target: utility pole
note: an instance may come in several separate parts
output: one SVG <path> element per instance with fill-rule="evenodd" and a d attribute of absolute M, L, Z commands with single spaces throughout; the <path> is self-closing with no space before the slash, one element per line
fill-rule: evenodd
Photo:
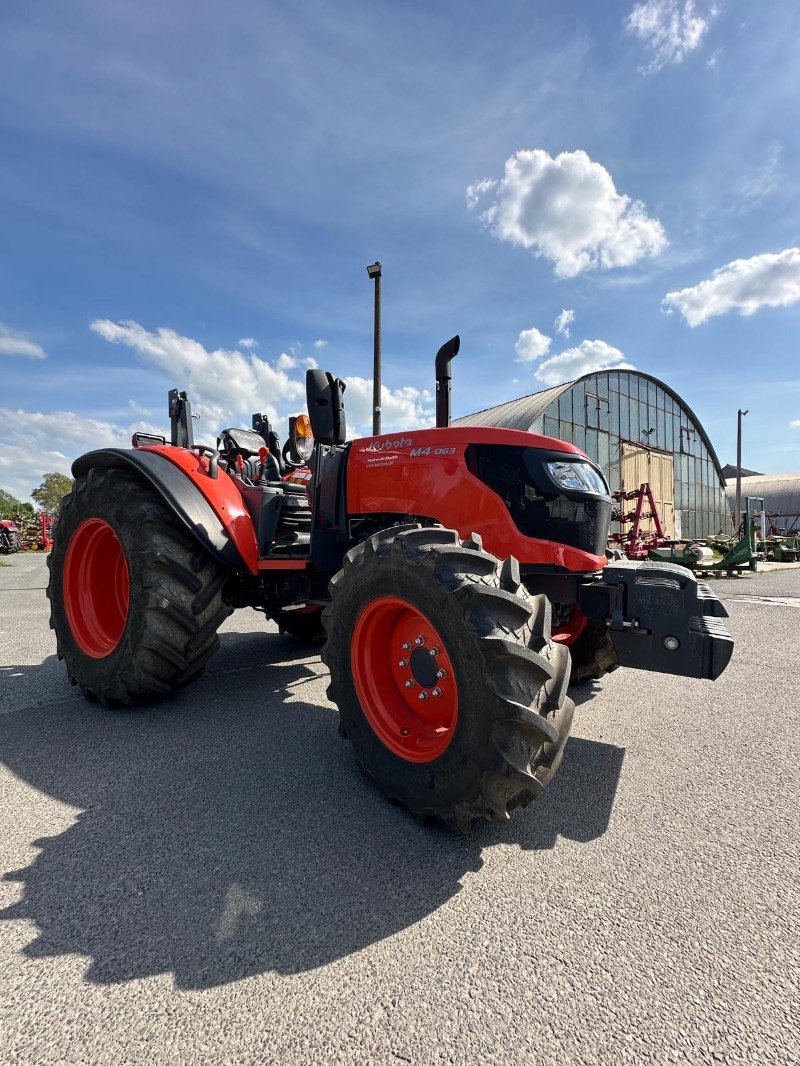
<path fill-rule="evenodd" d="M 738 531 L 741 515 L 741 459 L 742 437 L 742 418 L 748 414 L 748 410 L 739 409 L 737 419 L 737 453 L 736 476 L 736 509 L 734 519 L 734 534 Z"/>
<path fill-rule="evenodd" d="M 379 435 L 381 431 L 381 360 L 382 356 L 381 347 L 381 287 L 382 267 L 381 262 L 377 261 L 367 267 L 368 276 L 374 280 L 374 349 L 373 386 L 373 422 L 372 429 L 373 435 Z"/>

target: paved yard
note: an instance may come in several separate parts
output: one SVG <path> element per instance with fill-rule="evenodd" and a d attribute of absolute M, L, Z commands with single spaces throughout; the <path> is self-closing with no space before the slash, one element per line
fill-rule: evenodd
<path fill-rule="evenodd" d="M 583 691 L 562 770 L 541 800 L 502 826 L 483 826 L 466 839 L 419 827 L 360 778 L 349 746 L 338 740 L 323 667 L 252 612 L 236 612 L 223 627 L 222 648 L 205 679 L 159 710 L 110 713 L 88 704 L 67 683 L 47 622 L 44 557 L 18 554 L 0 566 L 0 991 L 1 1063 L 525 1063 L 704 1062 L 796 1064 L 800 1060 L 799 923 L 800 819 L 800 570 L 715 581 L 728 606 L 737 647 L 732 665 L 717 684 L 622 671 Z"/>

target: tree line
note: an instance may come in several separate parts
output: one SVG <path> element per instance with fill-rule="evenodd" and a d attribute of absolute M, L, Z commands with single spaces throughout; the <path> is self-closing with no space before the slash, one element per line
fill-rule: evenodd
<path fill-rule="evenodd" d="M 44 474 L 41 484 L 31 492 L 31 496 L 40 510 L 50 515 L 57 516 L 62 498 L 71 491 L 73 484 L 73 479 L 63 474 L 56 472 Z M 0 488 L 0 517 L 9 518 L 15 515 L 22 515 L 32 518 L 36 513 L 36 509 L 33 504 L 28 501 L 21 501 L 4 488 Z"/>

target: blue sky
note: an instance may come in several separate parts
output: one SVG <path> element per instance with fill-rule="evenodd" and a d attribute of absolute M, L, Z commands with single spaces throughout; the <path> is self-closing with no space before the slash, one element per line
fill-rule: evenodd
<path fill-rule="evenodd" d="M 134 426 L 164 426 L 166 389 L 187 386 L 202 414 L 199 431 L 206 436 L 260 408 L 283 418 L 301 408 L 304 368 L 313 360 L 347 378 L 350 420 L 363 433 L 370 427 L 372 291 L 364 266 L 379 257 L 384 265 L 384 427 L 424 424 L 432 415 L 433 354 L 453 332 L 463 337 L 453 382 L 455 414 L 482 408 L 599 366 L 632 365 L 669 382 L 702 418 L 724 464 L 735 456 L 736 409 L 747 408 L 744 463 L 758 470 L 800 470 L 800 179 L 800 6 L 792 0 L 682 0 L 362 4 L 117 0 L 29 3 L 6 0 L 0 20 L 0 486 L 26 496 L 47 469 L 62 469 L 87 448 L 126 439 Z"/>

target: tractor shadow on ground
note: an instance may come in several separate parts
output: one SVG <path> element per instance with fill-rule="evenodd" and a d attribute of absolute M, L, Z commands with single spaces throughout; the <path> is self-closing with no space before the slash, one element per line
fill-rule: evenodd
<path fill-rule="evenodd" d="M 27 868 L 4 875 L 22 887 L 22 899 L 0 913 L 0 918 L 33 920 L 39 933 L 24 953 L 33 958 L 79 953 L 89 957 L 87 980 L 103 985 L 171 971 L 179 988 L 203 989 L 265 972 L 300 973 L 342 958 L 425 919 L 459 892 L 464 874 L 481 870 L 481 849 L 502 840 L 529 849 L 550 849 L 560 836 L 587 842 L 606 831 L 624 752 L 613 746 L 580 739 L 570 740 L 561 770 L 541 800 L 503 825 L 482 826 L 468 839 L 418 825 L 402 810 L 393 807 L 358 773 L 350 746 L 337 739 L 337 715 L 323 700 L 325 681 L 318 658 L 304 659 L 291 640 L 261 633 L 225 633 L 209 676 L 171 702 L 153 709 L 111 713 L 81 700 L 53 702 L 0 717 L 0 758 L 24 781 L 81 811 L 73 825 L 59 836 L 33 841 L 40 852 Z"/>

